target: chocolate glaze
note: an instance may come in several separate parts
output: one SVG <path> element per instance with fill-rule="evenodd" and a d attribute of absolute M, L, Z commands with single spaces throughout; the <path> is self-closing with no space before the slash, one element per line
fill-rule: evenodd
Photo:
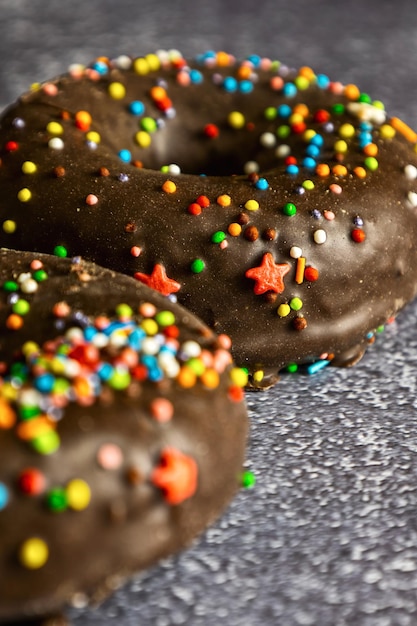
<path fill-rule="evenodd" d="M 242 469 L 247 425 L 243 396 L 244 375 L 232 366 L 226 338 L 218 338 L 189 312 L 131 278 L 83 261 L 2 249 L 0 257 L 0 355 L 0 623 L 53 614 L 67 603 L 100 600 L 128 575 L 185 546 L 218 515 L 238 488 Z M 176 351 L 174 361 L 180 368 L 197 366 L 195 380 L 186 385 L 172 369 L 173 359 L 162 369 L 162 350 L 155 355 L 160 370 L 148 360 L 156 353 L 143 345 L 129 351 L 139 355 L 140 372 L 132 362 L 130 382 L 115 386 L 98 364 L 116 367 L 125 346 L 112 342 L 100 348 L 89 337 L 94 324 L 105 333 L 108 326 L 99 323 L 104 317 L 125 327 L 149 325 L 145 339 L 155 338 L 166 351 Z M 60 437 L 57 449 L 39 447 L 38 432 L 26 437 L 23 430 L 42 417 Z M 31 568 L 39 553 L 25 558 L 20 556 L 25 541 L 39 538 L 50 554 L 44 563 Z M 62 348 L 64 334 L 75 327 L 84 337 L 69 350 Z M 173 410 L 173 415 L 157 418 L 152 402 L 162 398 Z M 209 384 L 202 373 L 210 369 L 217 373 L 218 383 Z M 168 325 L 158 315 L 161 311 L 173 313 L 176 319 Z M 180 458 L 174 478 L 167 470 L 173 457 Z M 44 486 L 34 487 L 34 469 L 43 477 Z M 55 379 L 55 387 L 45 387 L 44 371 Z M 83 484 L 76 483 L 75 501 L 71 499 L 69 486 L 75 479 Z M 38 289 L 27 293 L 28 280 L 35 280 Z M 116 446 L 116 461 L 104 446 Z M 29 470 L 29 485 L 21 481 L 24 470 Z M 22 301 L 29 302 L 29 311 L 22 313 Z M 61 511 L 59 502 L 64 492 L 65 505 Z M 81 370 L 69 374 L 75 362 Z M 85 482 L 92 497 L 85 499 Z M 9 411 L 16 417 L 8 424 Z"/>
<path fill-rule="evenodd" d="M 250 371 L 252 387 L 267 387 L 275 382 L 279 371 L 288 364 L 328 361 L 338 365 L 351 365 L 360 358 L 377 330 L 416 295 L 417 232 L 415 171 L 405 166 L 417 166 L 416 135 L 397 119 L 392 120 L 356 88 L 333 83 L 306 67 L 297 72 L 255 57 L 241 64 L 227 55 L 206 55 L 187 65 L 181 57 L 158 59 L 154 54 L 136 63 L 141 73 L 119 62 L 99 61 L 86 70 L 62 76 L 25 95 L 2 116 L 0 139 L 2 147 L 0 215 L 6 231 L 0 229 L 0 245 L 51 253 L 56 245 L 113 269 L 146 280 L 159 265 L 177 285 L 177 299 L 217 331 L 232 336 L 235 360 Z M 288 265 L 283 288 L 262 289 L 246 272 L 261 266 L 266 257 L 274 265 Z M 289 253 L 294 246 L 300 248 L 308 266 L 318 271 L 318 280 L 309 280 L 307 271 L 296 281 L 297 259 Z M 60 150 L 49 146 L 55 134 L 48 123 L 57 121 L 62 127 Z M 197 216 L 190 213 L 188 206 L 204 195 L 210 202 Z M 91 126 L 77 128 L 77 114 L 82 109 L 92 116 Z M 128 108 L 138 99 L 146 106 L 143 115 L 133 115 Z M 181 175 L 158 171 L 173 162 L 181 168 Z M 254 175 L 244 174 L 245 164 L 255 161 L 260 172 Z M 298 303 L 302 301 L 285 316 L 277 315 L 279 306 Z M 236 116 L 231 126 L 227 116 L 234 110 L 244 115 L 243 128 Z M 36 173 L 21 173 L 25 160 L 36 164 Z M 292 217 L 282 212 L 287 203 L 295 204 L 297 212 Z M 205 263 L 202 272 L 192 271 L 195 258 Z M 168 179 L 177 185 L 174 192 L 164 191 L 163 186 Z M 226 243 L 213 243 L 212 235 L 221 231 Z M 315 231 L 325 231 L 326 242 L 315 242 Z M 242 233 L 229 234 L 231 223 L 239 223 Z M 257 200 L 259 210 L 247 209 L 247 200 Z M 120 160 L 119 151 L 129 149 L 128 162 Z M 227 195 L 231 201 L 222 207 L 216 198 Z M 90 130 L 99 132 L 100 143 L 91 140 Z M 22 201 L 21 190 L 29 189 L 30 199 Z M 291 173 L 292 158 L 296 160 L 299 173 Z M 289 117 L 282 104 L 302 118 Z M 165 90 L 161 95 L 151 91 L 156 85 Z M 116 82 L 116 97 L 108 95 Z M 151 139 L 149 148 L 137 145 Z"/>

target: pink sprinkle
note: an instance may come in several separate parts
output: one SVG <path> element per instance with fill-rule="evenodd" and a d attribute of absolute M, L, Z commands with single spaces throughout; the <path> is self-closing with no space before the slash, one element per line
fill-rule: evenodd
<path fill-rule="evenodd" d="M 214 358 L 213 365 L 218 373 L 222 373 L 225 369 L 231 362 L 231 357 L 230 353 L 226 350 L 222 349 L 218 349 L 214 354 Z"/>
<path fill-rule="evenodd" d="M 109 443 L 107 444 L 103 444 L 99 449 L 97 453 L 97 460 L 100 466 L 104 469 L 110 470 L 113 469 L 118 469 L 121 465 L 123 461 L 123 454 L 121 448 L 115 444 Z"/>
<path fill-rule="evenodd" d="M 190 84 L 191 80 L 189 73 L 185 71 L 180 71 L 177 75 L 177 82 L 182 86 L 187 86 Z"/>
<path fill-rule="evenodd" d="M 88 68 L 85 70 L 85 74 L 90 80 L 94 81 L 98 81 L 101 77 L 99 72 L 90 68 Z"/>
<path fill-rule="evenodd" d="M 47 84 L 43 85 L 42 89 L 44 93 L 50 96 L 56 96 L 58 92 L 58 90 L 57 86 L 51 83 L 45 83 Z"/>
<path fill-rule="evenodd" d="M 231 338 L 227 335 L 223 333 L 218 336 L 217 340 L 218 346 L 226 350 L 230 350 L 232 343 Z"/>
<path fill-rule="evenodd" d="M 70 306 L 65 302 L 63 301 L 55 304 L 53 308 L 53 313 L 56 317 L 60 318 L 67 317 L 69 314 L 71 310 Z"/>
<path fill-rule="evenodd" d="M 169 421 L 173 418 L 174 408 L 170 401 L 164 398 L 157 398 L 151 402 L 150 409 L 153 417 L 159 422 L 164 423 Z"/>
<path fill-rule="evenodd" d="M 220 249 L 224 250 L 225 249 L 228 247 L 228 244 L 227 240 L 223 240 L 219 245 Z"/>
<path fill-rule="evenodd" d="M 334 194 L 340 195 L 342 192 L 342 188 L 340 185 L 336 184 L 331 184 L 329 188 Z"/>
<path fill-rule="evenodd" d="M 340 82 L 331 82 L 329 85 L 329 91 L 334 94 L 338 95 L 342 93 L 343 93 L 344 88 L 342 83 Z"/>
<path fill-rule="evenodd" d="M 324 212 L 324 217 L 329 221 L 331 221 L 335 219 L 335 215 L 333 211 L 329 211 L 327 210 L 325 211 Z"/>
<path fill-rule="evenodd" d="M 213 366 L 213 357 L 212 353 L 208 350 L 203 349 L 200 354 L 200 358 L 206 367 L 207 368 L 212 368 Z"/>
<path fill-rule="evenodd" d="M 261 61 L 260 65 L 261 69 L 266 71 L 270 69 L 272 61 L 268 58 L 262 58 Z"/>
<path fill-rule="evenodd" d="M 89 194 L 86 198 L 86 204 L 92 206 L 97 204 L 98 202 L 98 198 L 97 196 L 93 194 Z"/>
<path fill-rule="evenodd" d="M 40 260 L 36 259 L 35 259 L 31 262 L 30 267 L 33 271 L 35 271 L 41 269 L 43 266 L 43 264 Z"/>
<path fill-rule="evenodd" d="M 272 89 L 277 91 L 278 90 L 282 89 L 284 83 L 283 79 L 279 76 L 275 76 L 271 78 L 270 82 L 270 86 Z"/>
<path fill-rule="evenodd" d="M 156 312 L 156 308 L 153 304 L 149 303 L 143 303 L 139 308 L 139 313 L 145 317 L 148 318 L 148 317 L 152 317 L 154 316 Z"/>
<path fill-rule="evenodd" d="M 139 257 L 142 251 L 142 249 L 138 246 L 133 246 L 130 251 L 131 255 L 136 258 Z"/>

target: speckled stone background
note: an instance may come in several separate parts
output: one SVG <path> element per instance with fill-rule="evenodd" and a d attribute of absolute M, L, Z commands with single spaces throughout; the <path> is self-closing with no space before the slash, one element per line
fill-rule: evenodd
<path fill-rule="evenodd" d="M 188 551 L 170 559 L 134 579 L 96 610 L 79 608 L 71 611 L 74 626 L 220 626 L 412 626 L 417 625 L 417 303 L 413 304 L 383 333 L 360 364 L 351 370 L 328 369 L 313 377 L 287 376 L 270 392 L 248 395 L 252 429 L 247 464 L 258 476 L 255 489 L 241 492 L 223 517 Z M 390 111 L 417 129 L 417 0 L 207 0 L 145 0 L 0 0 L 0 107 L 5 106 L 33 82 L 63 72 L 71 62 L 87 62 L 99 54 L 141 54 L 160 48 L 178 48 L 189 57 L 207 49 L 225 49 L 239 56 L 255 53 L 276 58 L 293 66 L 307 64 L 341 82 L 354 82 L 374 97 L 383 100 Z"/>

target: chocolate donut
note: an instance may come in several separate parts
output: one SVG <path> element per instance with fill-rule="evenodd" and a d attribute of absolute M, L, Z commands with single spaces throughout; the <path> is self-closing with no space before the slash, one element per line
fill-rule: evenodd
<path fill-rule="evenodd" d="M 328 364 L 350 365 L 358 361 L 378 330 L 416 295 L 417 231 L 417 135 L 402 120 L 388 117 L 382 104 L 353 86 L 335 82 L 305 66 L 295 71 L 277 62 L 253 55 L 238 63 L 230 54 L 209 52 L 188 63 L 178 52 L 160 52 L 142 57 L 99 58 L 87 68 L 72 66 L 68 74 L 36 86 L 6 111 L 1 120 L 0 217 L 0 246 L 83 257 L 129 275 L 177 299 L 218 332 L 232 337 L 235 361 L 250 372 L 250 385 L 259 388 L 273 385 L 281 369 L 305 364 L 310 373 Z"/>
<path fill-rule="evenodd" d="M 187 310 L 131 278 L 78 259 L 62 259 L 50 255 L 0 250 L 0 623 L 55 613 L 67 603 L 101 599 L 128 575 L 189 544 L 225 507 L 241 482 L 247 423 L 243 399 L 246 373 L 232 365 L 227 336 L 218 337 Z"/>

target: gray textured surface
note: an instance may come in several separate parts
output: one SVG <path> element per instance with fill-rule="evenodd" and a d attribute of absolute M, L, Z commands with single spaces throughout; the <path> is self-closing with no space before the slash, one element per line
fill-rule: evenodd
<path fill-rule="evenodd" d="M 347 371 L 328 369 L 314 377 L 288 376 L 272 391 L 248 396 L 252 427 L 248 464 L 258 477 L 255 490 L 241 492 L 222 519 L 189 551 L 170 559 L 127 584 L 97 610 L 77 609 L 72 612 L 75 626 L 107 626 L 116 622 L 121 626 L 219 626 L 414 626 L 417 622 L 417 397 L 417 304 L 413 305 L 390 326 L 356 368 Z M 64 71 L 70 62 L 87 62 L 97 54 L 144 53 L 159 48 L 179 48 L 188 56 L 212 47 L 243 55 L 253 52 L 277 58 L 293 66 L 307 64 L 344 82 L 353 82 L 385 102 L 390 111 L 417 128 L 417 0 L 314 0 L 220 1 L 177 0 L 173 2 L 86 0 L 0 0 L 0 107 L 4 106 L 32 83 Z"/>

